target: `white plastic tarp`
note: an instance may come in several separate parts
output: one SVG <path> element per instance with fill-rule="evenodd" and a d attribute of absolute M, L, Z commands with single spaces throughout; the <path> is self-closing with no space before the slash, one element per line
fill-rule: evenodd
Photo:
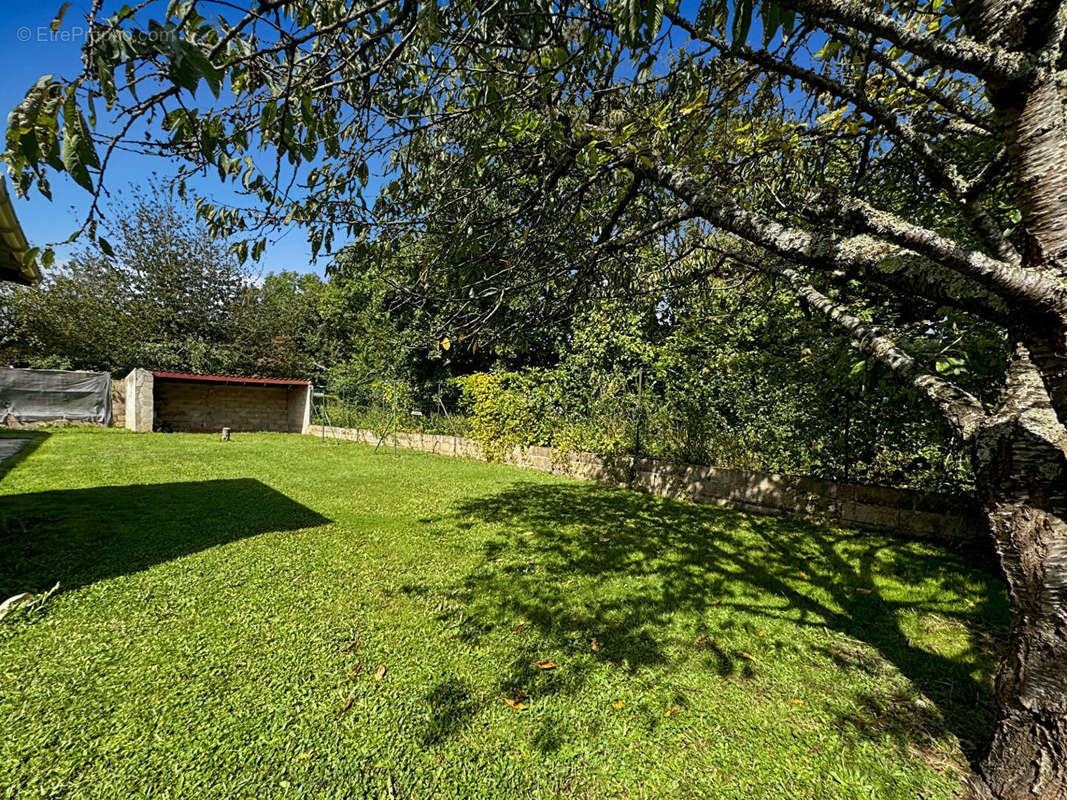
<path fill-rule="evenodd" d="M 66 419 L 109 425 L 111 420 L 110 374 L 106 373 L 81 371 L 23 369 L 0 369 L 0 423 L 10 415 L 20 422 L 35 422 Z"/>

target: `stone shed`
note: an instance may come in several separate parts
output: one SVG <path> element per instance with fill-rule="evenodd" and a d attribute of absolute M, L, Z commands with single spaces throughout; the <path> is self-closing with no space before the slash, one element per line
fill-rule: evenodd
<path fill-rule="evenodd" d="M 217 432 L 226 426 L 235 432 L 267 431 L 305 433 L 310 425 L 312 386 L 309 381 L 164 372 L 135 369 L 126 378 L 125 426 L 133 431 Z"/>

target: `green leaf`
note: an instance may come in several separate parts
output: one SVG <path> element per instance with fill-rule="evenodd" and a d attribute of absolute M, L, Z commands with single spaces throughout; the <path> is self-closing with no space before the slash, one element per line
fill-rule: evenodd
<path fill-rule="evenodd" d="M 194 94 L 201 79 L 205 80 L 215 97 L 219 96 L 222 78 L 221 74 L 194 43 L 179 37 L 173 25 L 163 26 L 156 24 L 152 31 L 158 31 L 157 36 L 166 37 L 162 40 L 169 44 L 169 54 L 170 62 L 168 71 L 171 79 L 176 85 Z"/>
<path fill-rule="evenodd" d="M 222 74 L 196 45 L 183 39 L 180 44 L 183 55 L 195 68 L 204 79 L 215 97 L 219 98 L 222 80 Z"/>
<path fill-rule="evenodd" d="M 648 26 L 648 36 L 649 40 L 655 39 L 661 27 L 664 13 L 665 4 L 664 0 L 653 0 Z"/>
<path fill-rule="evenodd" d="M 761 5 L 761 18 L 763 31 L 762 38 L 762 43 L 764 47 L 768 46 L 780 28 L 783 32 L 783 39 L 787 38 L 793 29 L 794 17 L 792 10 L 784 8 L 777 3 L 768 2 Z"/>
<path fill-rule="evenodd" d="M 93 191 L 93 182 L 89 172 L 89 167 L 99 167 L 99 161 L 90 135 L 88 126 L 77 103 L 76 92 L 68 90 L 68 95 L 63 107 L 64 122 L 61 158 L 63 167 L 77 183 L 88 191 Z"/>
<path fill-rule="evenodd" d="M 732 26 L 732 49 L 735 51 L 745 44 L 751 26 L 753 15 L 753 4 L 754 0 L 739 0 L 734 7 L 734 14 Z"/>
<path fill-rule="evenodd" d="M 678 111 L 683 117 L 703 109 L 708 99 L 708 92 L 703 90 L 687 104 Z"/>

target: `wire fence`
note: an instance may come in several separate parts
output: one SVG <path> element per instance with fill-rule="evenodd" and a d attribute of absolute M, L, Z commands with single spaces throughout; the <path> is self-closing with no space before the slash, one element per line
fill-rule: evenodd
<path fill-rule="evenodd" d="M 334 428 L 370 430 L 382 437 L 394 431 L 400 432 L 467 436 L 471 434 L 468 420 L 461 407 L 459 388 L 444 381 L 418 387 L 399 381 L 382 381 L 355 395 L 330 391 L 316 392 L 312 413 L 313 424 Z"/>
<path fill-rule="evenodd" d="M 648 391 L 643 369 L 627 374 L 608 374 L 576 383 L 515 373 L 502 375 L 500 381 L 487 381 L 480 391 L 469 382 L 472 376 L 416 385 L 402 381 L 378 381 L 353 388 L 328 389 L 316 394 L 312 421 L 327 428 L 370 430 L 381 438 L 395 432 L 473 437 L 483 446 L 498 449 L 514 446 L 549 446 L 565 451 L 593 452 L 599 455 L 628 455 L 689 463 L 708 463 L 745 468 L 762 467 L 713 414 L 686 402 L 670 401 Z"/>
<path fill-rule="evenodd" d="M 313 420 L 329 428 L 372 430 L 383 441 L 392 433 L 444 434 L 475 439 L 488 454 L 513 447 L 548 446 L 565 452 L 589 452 L 604 456 L 648 457 L 666 461 L 769 472 L 780 472 L 944 492 L 971 481 L 964 456 L 923 420 L 885 420 L 885 407 L 876 413 L 857 405 L 858 411 L 805 407 L 803 419 L 795 416 L 801 403 L 716 395 L 696 389 L 674 389 L 638 370 L 628 374 L 608 374 L 580 379 L 549 373 L 486 373 L 417 385 L 401 381 L 378 381 L 358 387 L 329 387 L 315 397 Z"/>

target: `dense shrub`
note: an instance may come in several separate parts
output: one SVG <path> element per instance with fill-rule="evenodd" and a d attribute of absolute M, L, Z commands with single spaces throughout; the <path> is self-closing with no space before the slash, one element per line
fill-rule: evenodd
<path fill-rule="evenodd" d="M 637 374 L 601 374 L 577 386 L 574 375 L 558 368 L 476 373 L 420 388 L 399 382 L 381 382 L 365 388 L 358 402 L 333 397 L 316 409 L 316 416 L 338 427 L 370 429 L 382 436 L 392 429 L 393 414 L 392 395 L 397 395 L 396 430 L 469 436 L 476 439 L 489 459 L 499 459 L 511 447 L 550 446 L 562 452 L 592 452 L 604 455 L 640 455 L 678 462 L 787 473 L 942 491 L 956 491 L 971 480 L 960 454 L 933 419 L 908 417 L 897 397 L 883 388 L 867 387 L 862 398 L 843 395 L 825 405 L 816 393 L 802 383 L 781 384 L 770 375 L 765 384 L 725 393 L 722 387 L 733 379 L 721 373 L 718 381 L 686 384 L 679 373 L 657 377 L 654 368 Z"/>
<path fill-rule="evenodd" d="M 542 379 L 542 374 L 536 370 L 523 373 L 511 372 L 478 373 L 454 379 L 461 390 L 461 406 L 469 422 L 471 436 L 479 442 L 489 459 L 499 458 L 506 450 L 516 446 L 521 447 L 551 444 L 554 421 L 559 411 L 552 383 Z"/>

